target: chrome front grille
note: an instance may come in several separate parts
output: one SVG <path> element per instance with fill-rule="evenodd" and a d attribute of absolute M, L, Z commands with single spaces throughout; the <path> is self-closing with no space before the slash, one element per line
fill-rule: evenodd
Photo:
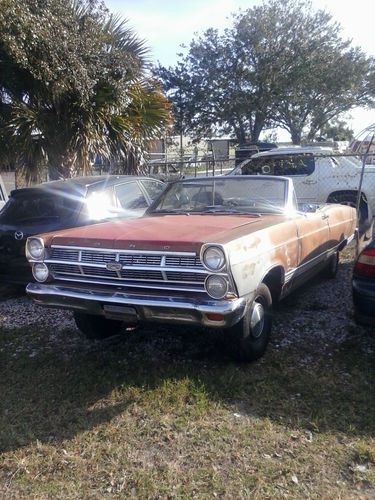
<path fill-rule="evenodd" d="M 79 259 L 79 250 L 72 250 L 65 248 L 52 248 L 51 255 L 51 259 L 53 259 L 65 261 L 78 261 Z"/>
<path fill-rule="evenodd" d="M 195 254 L 186 252 L 163 252 L 141 251 L 108 250 L 88 248 L 53 246 L 49 251 L 48 259 L 44 262 L 49 266 L 55 279 L 129 287 L 205 292 L 204 283 L 208 273 L 203 266 L 199 258 Z"/>
<path fill-rule="evenodd" d="M 93 263 L 102 264 L 110 262 L 113 262 L 116 258 L 116 253 L 105 253 L 97 252 L 97 253 L 90 251 L 82 251 L 81 254 L 81 258 L 76 260 L 80 260 L 81 262 L 88 263 Z"/>
<path fill-rule="evenodd" d="M 166 264 L 167 266 L 178 267 L 198 267 L 203 269 L 203 265 L 202 265 L 200 260 L 199 257 L 193 256 L 195 257 L 177 256 L 166 256 Z"/>
<path fill-rule="evenodd" d="M 58 264 L 60 263 L 52 263 L 50 267 L 52 272 L 55 274 L 57 273 L 72 274 L 81 274 L 80 268 L 77 266 L 64 263 Z"/>
<path fill-rule="evenodd" d="M 162 272 L 158 271 L 145 270 L 141 269 L 127 269 L 121 271 L 121 278 L 126 279 L 131 279 L 147 281 L 149 280 L 154 281 L 161 281 L 163 280 L 163 276 Z"/>
<path fill-rule="evenodd" d="M 183 282 L 201 282 L 203 283 L 207 275 L 195 273 L 181 272 L 173 272 L 167 271 L 166 273 L 168 281 Z"/>
<path fill-rule="evenodd" d="M 147 266 L 160 266 L 161 264 L 162 257 L 158 255 L 129 255 L 119 254 L 119 262 L 124 265 L 129 266 L 140 266 L 138 265 Z"/>
<path fill-rule="evenodd" d="M 81 267 L 82 273 L 82 275 L 87 276 L 97 276 L 111 278 L 117 278 L 118 276 L 116 272 L 114 271 L 107 270 L 106 268 L 100 267 L 94 267 L 83 266 Z"/>

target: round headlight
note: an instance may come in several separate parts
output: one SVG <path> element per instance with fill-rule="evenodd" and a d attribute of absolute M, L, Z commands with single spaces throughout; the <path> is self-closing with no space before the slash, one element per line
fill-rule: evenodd
<path fill-rule="evenodd" d="M 49 271 L 47 265 L 43 263 L 38 263 L 34 264 L 32 269 L 34 278 L 39 282 L 45 282 L 49 276 Z"/>
<path fill-rule="evenodd" d="M 225 265 L 225 257 L 224 253 L 222 249 L 218 247 L 209 247 L 204 251 L 203 258 L 203 263 L 209 270 L 214 271 L 220 271 Z"/>
<path fill-rule="evenodd" d="M 40 260 L 43 258 L 44 254 L 44 243 L 42 239 L 38 238 L 28 238 L 26 246 L 26 250 L 28 255 L 31 259 Z"/>
<path fill-rule="evenodd" d="M 211 297 L 215 299 L 219 299 L 223 298 L 226 294 L 228 290 L 228 283 L 226 279 L 222 276 L 218 275 L 211 275 L 207 277 L 205 283 L 206 291 Z"/>

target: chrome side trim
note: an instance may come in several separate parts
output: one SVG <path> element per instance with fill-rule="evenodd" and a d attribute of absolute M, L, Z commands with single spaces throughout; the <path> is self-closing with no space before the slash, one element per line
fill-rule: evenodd
<path fill-rule="evenodd" d="M 352 235 L 347 238 L 347 245 L 351 243 L 355 238 L 356 237 L 356 233 L 355 231 Z"/>

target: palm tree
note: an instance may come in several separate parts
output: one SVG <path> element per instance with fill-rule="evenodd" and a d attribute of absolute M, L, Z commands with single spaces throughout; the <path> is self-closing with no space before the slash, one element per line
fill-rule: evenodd
<path fill-rule="evenodd" d="M 66 67 L 66 74 L 57 79 L 53 76 L 43 80 L 34 76 L 31 68 L 26 74 L 21 62 L 12 60 L 13 73 L 12 84 L 8 86 L 6 106 L 9 118 L 4 129 L 11 138 L 13 148 L 21 153 L 24 165 L 29 169 L 45 157 L 52 178 L 67 177 L 79 173 L 87 174 L 91 160 L 96 154 L 108 159 L 118 158 L 128 173 L 138 171 L 140 159 L 148 141 L 161 133 L 169 121 L 170 112 L 168 104 L 157 85 L 148 77 L 147 50 L 144 41 L 140 40 L 120 17 L 112 16 L 88 2 L 71 1 L 68 5 L 70 19 L 74 21 L 71 47 L 76 51 L 72 72 Z M 43 31 L 39 41 L 43 48 L 50 47 L 52 53 L 54 40 L 48 45 Z M 5 52 L 4 45 L 0 45 L 0 71 L 3 60 L 1 54 Z M 59 63 L 59 53 L 54 59 L 47 54 L 47 60 Z M 0 79 L 0 88 L 8 85 Z M 13 83 L 15 78 L 21 90 Z M 23 78 L 21 83 L 19 77 L 21 73 Z"/>

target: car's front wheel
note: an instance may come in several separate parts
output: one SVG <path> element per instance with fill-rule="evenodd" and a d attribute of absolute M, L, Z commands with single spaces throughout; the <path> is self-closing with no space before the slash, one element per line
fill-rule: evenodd
<path fill-rule="evenodd" d="M 101 316 L 86 314 L 87 313 L 74 312 L 74 316 L 75 322 L 78 328 L 88 339 L 93 340 L 103 340 L 119 333 L 124 327 L 124 323 L 121 321 L 109 319 Z"/>
<path fill-rule="evenodd" d="M 269 341 L 272 324 L 272 297 L 269 289 L 263 282 L 258 288 L 253 303 L 241 320 L 224 333 L 228 336 L 228 345 L 234 358 L 239 361 L 251 362 L 260 358 L 264 353 L 267 347 Z"/>

